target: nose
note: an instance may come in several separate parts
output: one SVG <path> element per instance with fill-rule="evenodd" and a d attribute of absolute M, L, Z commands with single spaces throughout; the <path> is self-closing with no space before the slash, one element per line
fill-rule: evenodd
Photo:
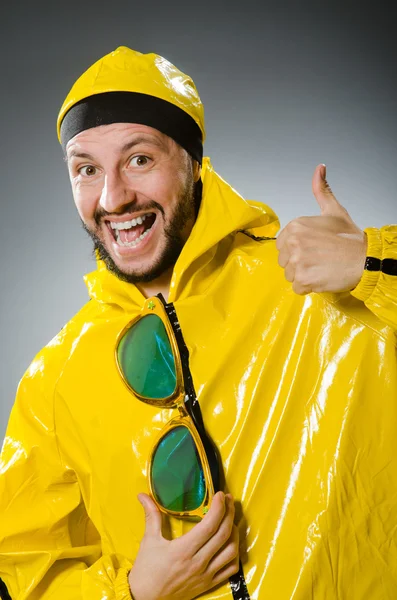
<path fill-rule="evenodd" d="M 136 200 L 136 194 L 134 190 L 129 187 L 118 172 L 113 174 L 108 174 L 105 176 L 104 183 L 99 201 L 100 206 L 108 213 L 120 213 L 124 212 L 127 205 L 129 205 Z"/>

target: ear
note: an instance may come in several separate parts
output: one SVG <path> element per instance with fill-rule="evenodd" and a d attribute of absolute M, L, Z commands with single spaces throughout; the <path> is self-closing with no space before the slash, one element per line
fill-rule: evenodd
<path fill-rule="evenodd" d="M 201 174 L 201 166 L 198 161 L 194 160 L 193 161 L 193 172 L 194 182 L 197 183 L 197 182 L 200 178 Z"/>

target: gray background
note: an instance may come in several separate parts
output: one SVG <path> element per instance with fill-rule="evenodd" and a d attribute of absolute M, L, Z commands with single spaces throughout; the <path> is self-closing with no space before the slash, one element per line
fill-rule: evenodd
<path fill-rule="evenodd" d="M 164 56 L 194 78 L 206 110 L 207 140 L 204 152 L 211 157 L 216 170 L 244 196 L 268 203 L 279 215 L 283 225 L 296 216 L 319 214 L 311 189 L 311 177 L 318 162 L 327 163 L 329 180 L 334 192 L 362 228 L 397 222 L 396 182 L 396 3 L 324 2 L 249 2 L 232 3 L 200 2 L 117 2 L 38 2 L 23 4 L 17 1 L 2 4 L 0 11 L 1 75 L 1 217 L 0 221 L 1 279 L 0 441 L 4 434 L 17 383 L 37 351 L 51 339 L 88 298 L 81 276 L 94 268 L 90 244 L 81 228 L 72 198 L 55 127 L 58 110 L 75 79 L 97 59 L 121 45 Z"/>

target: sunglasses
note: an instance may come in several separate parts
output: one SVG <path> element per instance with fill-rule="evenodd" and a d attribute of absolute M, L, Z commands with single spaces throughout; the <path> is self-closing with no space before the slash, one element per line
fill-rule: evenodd
<path fill-rule="evenodd" d="M 214 494 L 221 489 L 221 465 L 216 449 L 205 430 L 199 403 L 197 399 L 189 366 L 189 357 L 173 303 L 166 303 L 162 295 L 158 295 L 146 300 L 141 313 L 122 330 L 116 344 L 116 363 L 122 379 L 127 387 L 140 401 L 161 408 L 178 409 L 178 414 L 166 424 L 156 439 L 148 461 L 149 487 L 151 495 L 159 509 L 164 513 L 177 517 L 201 520 L 208 511 Z M 245 600 L 249 599 L 241 564 L 240 571 L 229 579 L 234 599 Z"/>

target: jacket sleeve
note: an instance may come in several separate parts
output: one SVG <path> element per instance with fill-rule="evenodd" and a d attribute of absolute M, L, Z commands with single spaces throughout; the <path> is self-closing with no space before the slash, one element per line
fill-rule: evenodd
<path fill-rule="evenodd" d="M 381 270 L 377 271 L 371 271 L 365 270 L 359 284 L 350 293 L 355 297 L 364 302 L 367 308 L 397 332 L 397 225 L 389 225 L 380 229 L 370 228 L 364 230 L 367 235 L 368 246 L 367 255 L 381 260 Z"/>
<path fill-rule="evenodd" d="M 87 515 L 75 473 L 62 463 L 58 448 L 53 417 L 52 398 L 46 397 L 42 364 L 35 361 L 20 383 L 15 403 L 12 410 L 0 458 L 0 578 L 5 584 L 12 600 L 64 599 L 73 600 L 122 600 L 131 599 L 128 582 L 128 572 L 132 565 L 128 559 L 117 554 L 102 555 L 100 536 Z"/>

